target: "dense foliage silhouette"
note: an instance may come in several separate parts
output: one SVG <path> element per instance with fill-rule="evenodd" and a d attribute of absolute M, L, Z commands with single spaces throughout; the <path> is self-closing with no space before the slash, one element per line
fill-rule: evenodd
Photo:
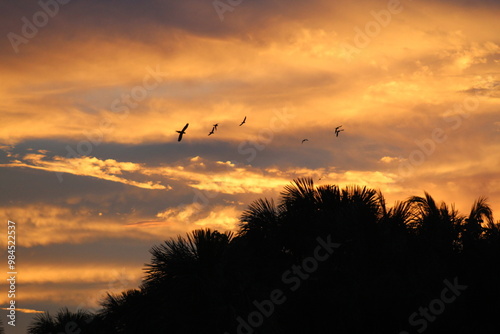
<path fill-rule="evenodd" d="M 476 199 L 468 216 L 464 216 L 445 203 L 438 203 L 427 193 L 422 197 L 415 196 L 388 208 L 381 192 L 361 186 L 349 186 L 342 189 L 334 185 L 314 186 L 312 179 L 302 178 L 285 187 L 278 204 L 268 199 L 260 199 L 249 205 L 242 215 L 237 233 L 199 229 L 151 248 L 152 262 L 146 266 L 144 279 L 140 287 L 117 295 L 109 294 L 101 303 L 102 309 L 98 314 L 74 313 L 64 310 L 54 317 L 46 314 L 40 316 L 33 322 L 29 333 L 58 333 L 69 320 L 77 323 L 84 333 L 404 333 L 498 333 L 500 328 L 500 269 L 500 224 L 494 222 L 492 213 L 485 198 Z M 436 306 L 447 285 L 445 281 L 466 286 L 438 314 L 410 319 L 422 307 Z M 324 243 L 336 244 L 334 251 L 327 253 Z M 280 298 L 272 299 L 273 291 L 281 292 Z"/>

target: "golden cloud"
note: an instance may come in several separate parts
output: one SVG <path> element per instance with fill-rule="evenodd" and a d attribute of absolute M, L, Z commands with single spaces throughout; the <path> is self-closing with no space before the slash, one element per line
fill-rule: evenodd
<path fill-rule="evenodd" d="M 97 158 L 86 156 L 70 158 L 55 156 L 52 160 L 48 160 L 44 154 L 33 154 L 26 154 L 22 159 L 22 161 L 18 160 L 5 164 L 0 164 L 0 167 L 23 168 L 31 168 L 51 172 L 55 172 L 59 174 L 66 173 L 82 176 L 87 176 L 109 181 L 121 183 L 145 189 L 155 189 L 170 190 L 171 186 L 165 186 L 151 181 L 143 182 L 134 181 L 120 176 L 125 172 L 139 172 L 143 166 L 139 164 L 128 162 L 121 162 L 111 159 L 101 160 Z"/>

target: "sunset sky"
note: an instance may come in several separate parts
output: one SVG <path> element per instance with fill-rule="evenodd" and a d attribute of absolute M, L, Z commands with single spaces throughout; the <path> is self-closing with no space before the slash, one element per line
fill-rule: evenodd
<path fill-rule="evenodd" d="M 389 204 L 428 192 L 437 200 L 452 204 L 465 215 L 479 196 L 487 196 L 496 220 L 500 219 L 500 1 L 422 1 L 305 1 L 119 0 L 97 1 L 44 0 L 40 1 L 5 1 L 0 4 L 0 216 L 3 221 L 0 245 L 6 250 L 7 219 L 17 222 L 18 284 L 16 298 L 19 326 L 11 328 L 2 312 L 2 321 L 8 333 L 22 333 L 36 311 L 55 312 L 61 307 L 94 309 L 106 291 L 118 292 L 139 285 L 151 246 L 199 227 L 235 231 L 241 212 L 256 198 L 278 198 L 280 190 L 296 177 L 312 177 L 317 184 L 362 185 L 382 190 Z M 5 284 L 1 286 L 0 300 L 3 308 L 8 302 Z M 183 140 L 178 143 L 176 131 L 188 124 Z M 207 136 L 214 123 L 220 124 L 214 135 Z M 336 137 L 333 129 L 341 124 L 344 130 Z M 238 126 L 246 115 L 246 124 Z"/>

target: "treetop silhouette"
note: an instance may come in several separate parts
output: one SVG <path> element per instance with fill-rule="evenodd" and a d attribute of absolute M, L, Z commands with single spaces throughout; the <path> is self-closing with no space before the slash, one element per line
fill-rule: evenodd
<path fill-rule="evenodd" d="M 381 191 L 356 185 L 341 188 L 335 185 L 315 186 L 311 178 L 300 178 L 285 186 L 277 203 L 272 199 L 257 199 L 242 213 L 237 233 L 200 229 L 151 247 L 151 262 L 146 264 L 143 282 L 138 288 L 117 295 L 109 294 L 101 301 L 102 310 L 96 314 L 63 312 L 55 317 L 45 314 L 37 317 L 30 330 L 30 334 L 55 332 L 67 321 L 89 320 L 90 333 L 387 333 L 397 333 L 409 329 L 415 332 L 420 328 L 408 318 L 423 305 L 429 305 L 443 291 L 443 282 L 459 282 L 468 288 L 431 321 L 427 320 L 426 333 L 468 333 L 472 332 L 489 333 L 500 328 L 497 315 L 500 310 L 500 272 L 496 268 L 500 259 L 500 224 L 495 222 L 486 198 L 482 197 L 475 201 L 468 216 L 462 215 L 452 206 L 437 202 L 426 192 L 423 197 L 414 196 L 388 207 Z M 292 291 L 283 278 L 285 273 L 293 272 L 299 275 L 299 264 L 306 263 L 318 245 L 318 237 L 341 245 L 333 253 L 301 279 L 300 288 Z M 274 291 L 282 291 L 281 303 L 274 305 L 271 312 L 263 307 Z"/>

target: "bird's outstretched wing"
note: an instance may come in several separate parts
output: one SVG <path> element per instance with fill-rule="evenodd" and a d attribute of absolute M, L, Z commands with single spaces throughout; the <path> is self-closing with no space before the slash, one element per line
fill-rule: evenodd
<path fill-rule="evenodd" d="M 246 118 L 247 118 L 245 115 L 244 119 L 240 124 L 240 126 L 244 124 L 246 122 Z"/>
<path fill-rule="evenodd" d="M 185 134 L 185 131 L 189 125 L 189 123 L 186 123 L 186 124 L 182 130 L 178 131 L 175 131 L 179 133 L 178 141 L 179 143 L 182 139 L 183 134 Z"/>

